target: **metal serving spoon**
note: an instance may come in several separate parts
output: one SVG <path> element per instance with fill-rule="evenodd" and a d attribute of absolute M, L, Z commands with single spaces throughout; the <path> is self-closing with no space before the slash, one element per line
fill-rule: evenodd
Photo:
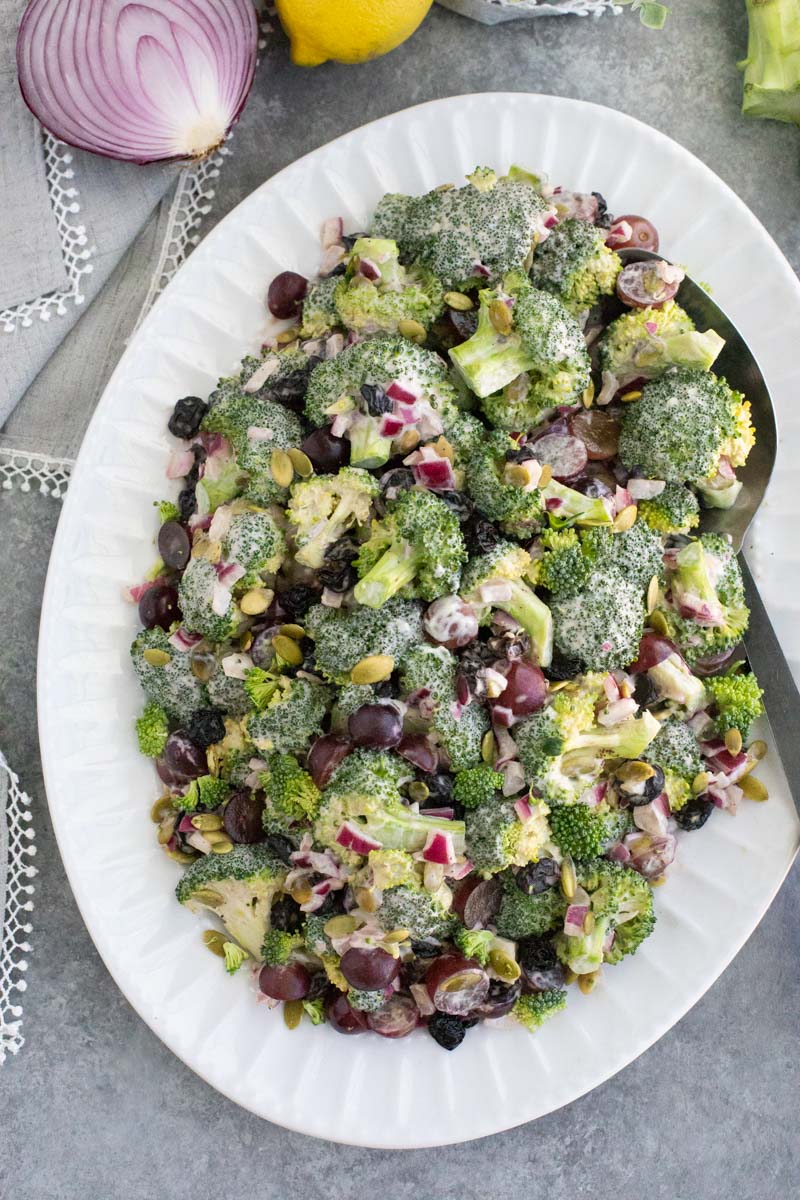
<path fill-rule="evenodd" d="M 757 439 L 744 468 L 736 469 L 743 485 L 735 504 L 729 509 L 703 509 L 700 524 L 701 530 L 729 536 L 738 555 L 750 611 L 750 622 L 744 645 L 750 664 L 764 691 L 764 700 L 775 741 L 795 803 L 800 812 L 800 695 L 742 551 L 745 535 L 766 493 L 777 455 L 777 424 L 771 397 L 759 365 L 743 338 L 725 313 L 698 284 L 685 277 L 675 297 L 700 330 L 714 329 L 726 342 L 712 369 L 750 401 Z M 664 259 L 658 254 L 644 250 L 625 250 L 620 253 L 624 262 Z"/>

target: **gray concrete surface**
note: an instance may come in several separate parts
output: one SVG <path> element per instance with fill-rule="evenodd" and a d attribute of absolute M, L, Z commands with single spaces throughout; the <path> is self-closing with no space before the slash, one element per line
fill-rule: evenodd
<path fill-rule="evenodd" d="M 256 1196 L 279 1200 L 368 1200 L 465 1200 L 524 1196 L 539 1200 L 785 1200 L 800 1193 L 800 1157 L 796 1113 L 800 1088 L 795 1015 L 800 993 L 799 877 L 796 870 L 752 939 L 711 991 L 671 1033 L 614 1079 L 561 1112 L 507 1134 L 436 1152 L 382 1153 L 337 1146 L 294 1135 L 252 1117 L 208 1088 L 165 1049 L 131 1010 L 100 962 L 73 902 L 51 833 L 36 745 L 34 671 L 38 610 L 58 504 L 46 497 L 2 494 L 0 498 L 0 610 L 5 628 L 0 643 L 0 742 L 34 797 L 39 850 L 34 942 L 25 1001 L 26 1048 L 0 1071 L 0 1197 L 16 1200 L 199 1200 Z M 798 208 L 798 130 L 770 123 L 746 122 L 739 117 L 740 79 L 734 65 L 746 47 L 743 5 L 732 0 L 674 0 L 671 21 L 661 35 L 644 32 L 629 14 L 615 21 L 551 20 L 486 29 L 437 8 L 409 44 L 381 61 L 356 69 L 327 66 L 305 73 L 290 66 L 282 38 L 274 39 L 236 140 L 235 154 L 219 187 L 218 215 L 293 158 L 366 120 L 428 98 L 485 89 L 539 90 L 595 100 L 634 114 L 680 140 L 733 185 L 764 222 L 797 268 L 800 263 Z M 113 363 L 122 345 L 116 325 L 102 343 L 96 321 L 91 339 Z"/>

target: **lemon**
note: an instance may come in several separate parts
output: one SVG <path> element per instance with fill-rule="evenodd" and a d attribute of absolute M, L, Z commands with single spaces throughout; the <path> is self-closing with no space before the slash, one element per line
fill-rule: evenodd
<path fill-rule="evenodd" d="M 290 39 L 292 60 L 299 66 L 315 66 L 329 60 L 345 63 L 357 63 L 378 57 L 394 49 L 410 36 L 421 23 L 431 6 L 433 0 L 277 0 L 277 10 L 283 26 Z"/>

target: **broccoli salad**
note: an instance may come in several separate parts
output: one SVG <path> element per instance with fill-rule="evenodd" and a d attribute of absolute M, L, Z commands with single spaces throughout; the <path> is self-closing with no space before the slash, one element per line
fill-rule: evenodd
<path fill-rule="evenodd" d="M 681 837 L 767 793 L 751 772 L 767 748 L 749 732 L 762 711 L 761 689 L 736 651 L 749 622 L 740 571 L 730 543 L 699 528 L 703 509 L 734 505 L 754 435 L 748 402 L 711 369 L 724 342 L 713 330 L 699 331 L 675 300 L 683 272 L 664 262 L 622 264 L 620 248 L 658 246 L 656 229 L 642 216 L 611 218 L 601 195 L 570 192 L 516 166 L 503 176 L 479 167 L 461 188 L 446 184 L 422 196 L 386 195 L 366 231 L 346 233 L 339 218 L 324 222 L 318 278 L 283 272 L 268 287 L 267 305 L 280 330 L 207 396 L 178 398 L 167 425 L 174 442 L 166 473 L 178 495 L 159 502 L 158 560 L 145 581 L 130 590 L 142 627 L 130 651 L 146 702 L 135 727 L 141 752 L 152 759 L 163 789 L 152 810 L 159 845 L 183 869 L 176 899 L 209 922 L 202 938 L 229 973 L 248 973 L 268 1009 L 282 1004 L 286 1025 L 327 1023 L 339 1033 L 402 1037 L 420 1027 L 446 1050 L 457 1048 L 475 1023 L 506 1018 L 534 1031 L 565 1006 L 571 984 L 588 995 L 608 968 L 634 953 L 655 926 L 654 887 L 666 883 Z"/>

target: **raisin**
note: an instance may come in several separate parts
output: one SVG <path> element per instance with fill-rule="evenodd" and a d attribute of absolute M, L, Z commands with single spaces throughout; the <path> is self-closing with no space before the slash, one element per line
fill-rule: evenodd
<path fill-rule="evenodd" d="M 436 1012 L 431 1017 L 428 1023 L 428 1031 L 435 1041 L 446 1050 L 451 1051 L 458 1047 L 464 1039 L 466 1032 L 465 1023 L 457 1017 L 444 1013 Z"/>
<path fill-rule="evenodd" d="M 197 709 L 190 718 L 187 727 L 188 735 L 193 742 L 204 749 L 222 740 L 225 735 L 225 726 L 223 717 L 221 712 L 214 708 Z"/>
<path fill-rule="evenodd" d="M 169 432 L 179 438 L 187 440 L 195 436 L 198 432 L 203 419 L 208 411 L 208 404 L 200 398 L 195 396 L 187 396 L 178 400 L 170 417 L 168 423 Z"/>

